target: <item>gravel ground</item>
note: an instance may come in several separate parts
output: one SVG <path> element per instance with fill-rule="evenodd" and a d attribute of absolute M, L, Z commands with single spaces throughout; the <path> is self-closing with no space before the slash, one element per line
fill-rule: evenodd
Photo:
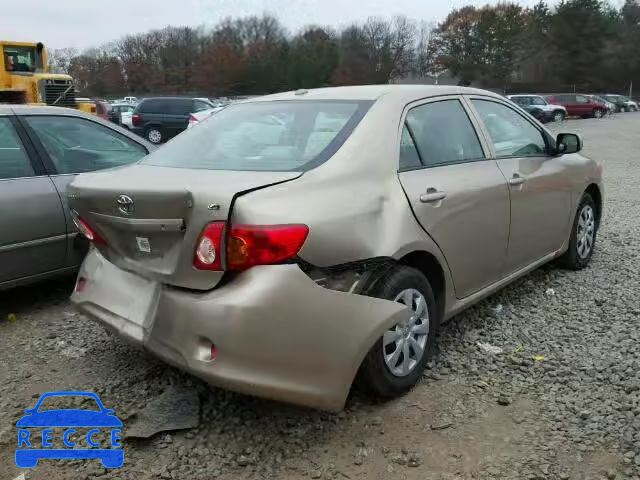
<path fill-rule="evenodd" d="M 293 478 L 332 479 L 525 479 L 640 478 L 640 334 L 636 325 L 640 317 L 640 248 L 637 186 L 640 182 L 639 146 L 640 114 L 624 114 L 611 119 L 571 121 L 553 129 L 583 133 L 587 154 L 604 160 L 607 190 L 604 217 L 591 267 L 578 273 L 544 267 L 456 318 L 442 329 L 440 354 L 416 389 L 401 399 L 386 403 L 375 402 L 354 391 L 345 411 L 335 416 L 213 389 L 128 346 L 76 314 L 67 302 L 71 281 L 51 282 L 0 294 L 0 478 L 15 478 L 20 472 L 13 463 L 16 421 L 43 391 L 69 389 L 93 391 L 125 421 L 125 428 L 141 409 L 171 386 L 197 390 L 200 402 L 200 425 L 193 429 L 159 434 L 147 440 L 125 440 L 125 467 L 116 471 L 103 469 L 98 461 L 43 461 L 28 474 L 34 479 L 122 478 L 127 479 Z"/>

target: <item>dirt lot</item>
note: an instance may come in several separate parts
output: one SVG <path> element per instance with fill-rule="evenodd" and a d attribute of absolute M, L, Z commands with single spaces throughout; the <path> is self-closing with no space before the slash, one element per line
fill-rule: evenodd
<path fill-rule="evenodd" d="M 15 478 L 20 472 L 12 460 L 17 441 L 15 424 L 25 408 L 31 408 L 42 392 L 67 389 L 93 391 L 125 422 L 124 432 L 147 404 L 169 388 L 198 392 L 199 426 L 189 430 L 159 434 L 147 440 L 126 440 L 124 468 L 106 471 L 98 461 L 43 461 L 29 473 L 31 479 L 121 478 L 125 479 L 296 478 L 331 479 L 527 479 L 638 478 L 640 467 L 640 303 L 640 194 L 640 114 L 623 114 L 611 119 L 571 121 L 552 129 L 579 132 L 585 136 L 586 154 L 601 159 L 605 165 L 607 191 L 604 216 L 591 268 L 580 272 L 559 271 L 550 266 L 539 270 L 445 325 L 440 340 L 441 352 L 420 385 L 409 395 L 382 405 L 355 391 L 346 410 L 336 416 L 220 391 L 207 386 L 126 345 L 75 313 L 66 300 L 71 283 L 60 280 L 0 294 L 0 479 Z M 477 342 L 501 348 L 502 354 L 488 353 Z M 8 313 L 15 314 L 15 321 L 8 321 Z"/>

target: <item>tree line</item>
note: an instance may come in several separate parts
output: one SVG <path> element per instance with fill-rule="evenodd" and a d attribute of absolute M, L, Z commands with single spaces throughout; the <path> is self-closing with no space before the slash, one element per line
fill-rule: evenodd
<path fill-rule="evenodd" d="M 569 89 L 627 91 L 633 81 L 640 87 L 640 3 L 636 0 L 627 0 L 621 8 L 615 8 L 604 0 L 563 0 L 553 8 L 543 0 L 531 9 L 509 2 L 479 7 L 469 6 L 453 10 L 439 25 L 398 16 L 391 19 L 373 18 L 338 29 L 322 26 L 309 26 L 290 36 L 276 17 L 270 15 L 229 18 L 212 27 L 173 27 L 125 36 L 101 47 L 79 52 L 73 49 L 61 49 L 50 52 L 50 66 L 55 71 L 73 75 L 82 93 L 93 96 L 164 94 L 195 94 L 213 96 L 264 94 L 291 89 L 343 85 L 412 81 L 433 83 L 438 78 L 464 85 L 473 85 L 505 91 Z"/>

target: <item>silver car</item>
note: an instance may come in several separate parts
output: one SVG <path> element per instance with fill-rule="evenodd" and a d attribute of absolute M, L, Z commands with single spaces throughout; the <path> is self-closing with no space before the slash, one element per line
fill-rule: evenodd
<path fill-rule="evenodd" d="M 433 351 L 440 323 L 546 262 L 556 259 L 573 270 L 585 267 L 592 256 L 603 202 L 602 167 L 579 154 L 583 142 L 575 133 L 554 136 L 512 102 L 487 91 L 455 87 L 385 85 L 305 90 L 258 98 L 228 107 L 132 166 L 79 176 L 69 187 L 69 201 L 79 228 L 95 245 L 81 268 L 71 300 L 81 311 L 134 344 L 141 345 L 163 359 L 210 382 L 232 390 L 329 410 L 341 409 L 356 375 L 376 396 L 395 397 L 415 385 Z"/>
<path fill-rule="evenodd" d="M 72 271 L 78 268 L 88 247 L 87 241 L 79 237 L 66 207 L 66 186 L 78 173 L 118 166 L 138 161 L 153 148 L 143 140 L 92 115 L 64 108 L 0 105 L 0 289 L 27 283 L 53 275 Z"/>

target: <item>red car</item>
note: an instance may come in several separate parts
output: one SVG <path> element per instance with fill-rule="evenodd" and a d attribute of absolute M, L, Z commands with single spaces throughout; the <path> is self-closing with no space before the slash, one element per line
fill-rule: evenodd
<path fill-rule="evenodd" d="M 552 104 L 561 105 L 565 107 L 569 116 L 577 116 L 585 118 L 591 117 L 596 118 L 601 118 L 606 114 L 608 109 L 606 104 L 595 99 L 592 96 L 584 94 L 553 94 L 546 97 L 547 101 Z"/>

